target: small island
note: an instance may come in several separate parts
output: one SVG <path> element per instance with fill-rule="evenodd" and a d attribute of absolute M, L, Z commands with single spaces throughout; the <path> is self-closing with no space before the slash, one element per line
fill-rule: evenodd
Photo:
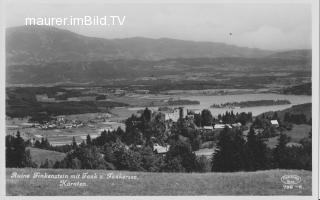
<path fill-rule="evenodd" d="M 167 101 L 167 105 L 170 106 L 186 105 L 199 105 L 200 103 L 201 102 L 194 100 L 181 99 L 177 100 L 171 100 Z"/>
<path fill-rule="evenodd" d="M 251 107 L 266 106 L 283 105 L 290 104 L 292 103 L 288 100 L 258 100 L 254 101 L 249 101 L 233 102 L 229 102 L 221 104 L 214 104 L 209 107 L 214 108 L 228 108 L 233 109 L 238 107 L 239 108 Z"/>

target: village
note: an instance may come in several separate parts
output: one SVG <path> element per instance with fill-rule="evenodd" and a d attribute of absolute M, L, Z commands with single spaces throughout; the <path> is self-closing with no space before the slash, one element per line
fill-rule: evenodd
<path fill-rule="evenodd" d="M 79 144 L 89 135 L 93 138 L 98 137 L 103 131 L 110 132 L 117 130 L 119 127 L 125 131 L 125 119 L 115 121 L 112 113 L 97 113 L 95 114 L 87 115 L 87 118 L 65 116 L 65 115 L 53 117 L 52 120 L 41 123 L 33 122 L 18 122 L 7 126 L 8 131 L 13 134 L 17 131 L 21 131 L 22 137 L 26 140 L 30 140 L 32 144 L 43 138 L 47 138 L 52 145 L 56 146 L 68 144 L 72 143 L 72 139 L 74 136 Z M 203 148 L 199 149 L 197 155 L 203 155 L 210 156 L 214 150 L 214 142 L 213 142 L 221 130 L 227 127 L 230 129 L 237 128 L 243 130 L 244 136 L 249 132 L 249 126 L 253 123 L 246 124 L 242 124 L 238 121 L 233 123 L 223 123 L 223 119 L 216 119 L 214 123 L 195 126 L 196 130 L 200 132 L 204 140 L 209 140 L 204 142 Z M 187 109 L 181 106 L 179 107 L 161 107 L 157 109 L 150 109 L 153 116 L 158 115 L 165 124 L 168 131 L 179 119 L 184 119 L 190 124 L 194 124 L 197 116 L 201 116 L 201 110 L 193 109 Z M 170 146 L 162 146 L 158 144 L 154 144 L 154 151 L 160 154 L 165 154 L 168 150 Z M 270 125 L 278 129 L 279 125 L 278 120 L 270 120 Z M 135 116 L 140 117 L 144 110 L 136 110 Z M 263 132 L 263 129 L 254 129 L 258 133 Z"/>

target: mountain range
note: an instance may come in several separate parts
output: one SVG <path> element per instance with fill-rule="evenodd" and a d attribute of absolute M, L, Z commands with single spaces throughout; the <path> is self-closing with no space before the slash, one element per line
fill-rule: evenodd
<path fill-rule="evenodd" d="M 222 43 L 189 41 L 165 38 L 154 39 L 139 37 L 119 39 L 109 39 L 90 37 L 77 34 L 67 30 L 59 29 L 54 27 L 38 26 L 23 26 L 19 27 L 6 28 L 6 57 L 7 83 L 23 84 L 36 83 L 50 83 L 72 81 L 89 82 L 98 79 L 123 78 L 144 76 L 152 74 L 171 74 L 180 73 L 184 70 L 189 70 L 193 67 L 193 71 L 200 72 L 204 66 L 207 71 L 214 70 L 222 66 L 231 70 L 235 69 L 253 67 L 266 69 L 281 66 L 309 66 L 311 61 L 311 50 L 297 50 L 281 52 L 243 47 L 235 46 Z M 163 72 L 170 68 L 166 73 Z"/>
<path fill-rule="evenodd" d="M 110 60 L 123 59 L 152 60 L 159 60 L 171 58 L 226 57 L 246 57 L 250 58 L 267 56 L 272 54 L 272 51 L 242 47 L 220 43 L 206 42 L 198 42 L 164 38 L 154 39 L 139 37 L 120 39 L 108 39 L 89 37 L 81 35 L 65 30 L 53 27 L 39 26 L 24 26 L 8 28 L 6 32 L 6 44 L 7 62 L 10 64 L 37 64 L 45 62 L 76 61 Z"/>

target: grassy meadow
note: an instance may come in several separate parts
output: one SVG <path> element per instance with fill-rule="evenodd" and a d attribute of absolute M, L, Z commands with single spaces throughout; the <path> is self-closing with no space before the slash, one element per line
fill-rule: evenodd
<path fill-rule="evenodd" d="M 311 195 L 311 186 L 312 174 L 310 171 L 298 170 L 274 170 L 251 172 L 219 173 L 158 173 L 140 172 L 118 171 L 94 170 L 49 169 L 37 169 L 25 168 L 21 169 L 13 168 L 8 168 L 6 171 L 6 189 L 7 195 L 21 195 L 25 196 L 34 195 L 43 195 L 48 196 L 57 195 L 61 196 L 70 195 L 82 196 L 83 195 L 161 195 L 251 195 Z M 34 172 L 53 174 L 65 174 L 69 175 L 87 173 L 100 175 L 112 173 L 114 175 L 136 176 L 137 179 L 102 179 L 67 179 L 71 182 L 84 182 L 87 186 L 59 186 L 60 179 L 33 179 L 32 177 Z M 284 189 L 283 184 L 280 179 L 284 175 L 298 175 L 303 179 L 300 184 L 303 188 L 293 188 L 292 190 Z M 23 174 L 31 174 L 30 179 L 15 178 L 11 178 L 12 173 Z"/>
<path fill-rule="evenodd" d="M 28 147 L 27 150 L 30 150 L 30 153 L 33 161 L 40 166 L 43 162 L 44 164 L 47 158 L 49 160 L 47 161 L 52 161 L 54 164 L 54 162 L 63 160 L 65 156 L 65 153 L 58 152 L 54 151 L 52 151 L 36 148 Z"/>

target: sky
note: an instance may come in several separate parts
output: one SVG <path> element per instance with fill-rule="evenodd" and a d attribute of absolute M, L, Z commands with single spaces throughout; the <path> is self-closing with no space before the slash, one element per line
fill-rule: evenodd
<path fill-rule="evenodd" d="M 104 38 L 120 38 L 137 37 L 160 38 L 171 38 L 184 40 L 201 41 L 219 42 L 241 46 L 273 50 L 302 49 L 310 49 L 312 28 L 311 19 L 311 6 L 306 3 L 283 3 L 271 4 L 261 3 L 257 4 L 251 3 L 241 4 L 229 3 L 225 4 L 219 3 L 138 3 L 131 4 L 127 3 L 102 3 L 98 1 L 88 4 L 85 0 L 75 1 L 65 1 L 33 0 L 27 2 L 15 0 L 6 2 L 6 23 L 7 27 L 18 26 L 23 26 L 25 22 L 25 17 L 59 17 L 108 16 L 115 15 L 122 16 L 126 16 L 124 25 L 108 27 L 104 26 L 61 26 L 57 28 L 66 29 L 83 35 Z"/>

